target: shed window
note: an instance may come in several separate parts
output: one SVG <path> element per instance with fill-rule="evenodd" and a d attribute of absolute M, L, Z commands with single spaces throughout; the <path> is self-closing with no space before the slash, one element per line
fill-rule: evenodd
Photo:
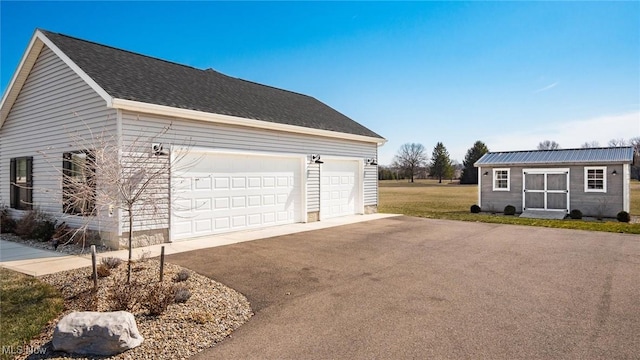
<path fill-rule="evenodd" d="M 20 157 L 10 159 L 10 206 L 15 209 L 26 210 L 32 209 L 32 169 L 33 157 Z"/>
<path fill-rule="evenodd" d="M 510 191 L 510 169 L 493 169 L 493 191 Z"/>
<path fill-rule="evenodd" d="M 606 167 L 585 167 L 585 181 L 584 179 L 585 192 L 607 192 L 606 175 Z"/>
<path fill-rule="evenodd" d="M 83 151 L 79 152 L 69 152 L 63 154 L 63 212 L 70 214 L 90 215 L 94 211 L 95 205 L 96 188 L 95 177 L 95 162 L 94 157 L 90 151 Z"/>

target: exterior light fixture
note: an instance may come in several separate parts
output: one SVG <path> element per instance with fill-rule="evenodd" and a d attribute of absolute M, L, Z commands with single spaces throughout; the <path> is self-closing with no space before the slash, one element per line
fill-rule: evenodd
<path fill-rule="evenodd" d="M 320 155 L 318 154 L 311 154 L 310 157 L 311 163 L 320 164 L 324 163 L 320 159 Z"/>
<path fill-rule="evenodd" d="M 612 175 L 615 176 L 617 175 L 617 170 L 613 170 Z"/>
<path fill-rule="evenodd" d="M 488 174 L 488 171 L 485 171 L 483 174 L 483 176 L 488 176 L 489 172 Z"/>

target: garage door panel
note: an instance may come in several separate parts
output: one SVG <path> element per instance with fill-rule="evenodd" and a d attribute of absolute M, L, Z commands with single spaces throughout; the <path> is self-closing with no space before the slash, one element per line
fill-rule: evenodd
<path fill-rule="evenodd" d="M 195 190 L 211 190 L 211 178 L 209 177 L 197 177 L 199 178 L 195 178 Z"/>
<path fill-rule="evenodd" d="M 259 189 L 261 186 L 261 181 L 260 177 L 249 177 L 248 180 L 248 187 L 251 188 L 255 188 Z"/>
<path fill-rule="evenodd" d="M 220 190 L 224 189 L 228 189 L 229 187 L 230 182 L 228 177 L 215 177 L 214 179 L 215 189 L 220 189 Z"/>
<path fill-rule="evenodd" d="M 195 226 L 195 232 L 201 233 L 204 232 L 208 232 L 212 230 L 212 223 L 211 219 L 201 219 L 203 220 L 198 220 L 194 222 Z"/>
<path fill-rule="evenodd" d="M 196 236 L 270 225 L 292 223 L 300 220 L 301 216 L 302 192 L 301 159 L 292 157 L 280 157 L 219 154 L 205 154 L 202 160 L 208 163 L 215 173 L 202 173 L 203 166 L 197 167 L 198 172 L 191 171 L 181 174 L 175 174 L 172 182 L 175 202 L 172 213 L 172 239 L 178 240 Z"/>
<path fill-rule="evenodd" d="M 263 213 L 263 222 L 266 224 L 271 224 L 276 222 L 276 216 L 274 212 L 270 212 L 266 213 Z"/>
<path fill-rule="evenodd" d="M 226 197 L 222 198 L 215 198 L 214 201 L 215 207 L 214 205 L 215 210 L 220 210 L 229 209 L 230 199 Z"/>
<path fill-rule="evenodd" d="M 230 218 L 228 217 L 219 217 L 214 219 L 214 222 L 215 226 L 213 230 L 216 231 L 222 230 L 226 230 L 230 228 Z"/>
<path fill-rule="evenodd" d="M 357 161 L 330 160 L 325 162 L 321 168 L 320 203 L 321 213 L 321 217 L 325 219 L 333 217 L 355 214 L 357 200 L 356 195 L 358 191 L 356 178 L 357 178 L 360 167 Z"/>
<path fill-rule="evenodd" d="M 207 211 L 211 210 L 211 201 L 210 197 L 205 199 L 194 199 L 193 204 L 193 208 L 197 211 Z"/>

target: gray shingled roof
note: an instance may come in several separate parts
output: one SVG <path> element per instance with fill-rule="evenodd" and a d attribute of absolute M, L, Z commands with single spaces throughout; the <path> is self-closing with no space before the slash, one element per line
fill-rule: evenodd
<path fill-rule="evenodd" d="M 312 97 L 228 76 L 210 69 L 203 70 L 71 37 L 61 34 L 40 30 L 90 77 L 112 97 L 154 104 L 278 123 L 378 138 L 382 137 L 353 120 Z"/>
<path fill-rule="evenodd" d="M 535 165 L 558 164 L 593 164 L 616 163 L 632 163 L 634 158 L 634 151 L 632 147 L 610 147 L 606 148 L 570 149 L 545 150 L 527 151 L 499 152 L 491 152 L 484 155 L 473 165 L 475 166 L 514 165 Z"/>

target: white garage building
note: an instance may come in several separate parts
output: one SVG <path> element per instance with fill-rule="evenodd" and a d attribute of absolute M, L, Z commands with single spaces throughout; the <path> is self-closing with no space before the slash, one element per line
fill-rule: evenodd
<path fill-rule="evenodd" d="M 78 214 L 65 209 L 60 193 L 61 180 L 52 174 L 52 160 L 61 162 L 84 149 L 74 148 L 69 135 L 89 137 L 98 132 L 110 133 L 124 148 L 145 134 L 160 134 L 148 148 L 161 144 L 166 161 L 190 164 L 183 167 L 176 166 L 156 188 L 156 193 L 165 194 L 160 210 L 140 212 L 135 218 L 134 235 L 143 243 L 176 241 L 213 234 L 299 222 L 316 221 L 339 216 L 375 212 L 378 204 L 376 149 L 385 142 L 384 138 L 312 97 L 227 76 L 210 69 L 202 70 L 47 31 L 37 29 L 2 100 L 0 118 L 0 201 L 10 206 L 12 214 L 19 216 L 33 207 L 37 207 L 72 225 L 80 221 Z M 106 215 L 103 210 L 90 225 L 114 245 L 122 242 L 128 231 L 125 213 Z"/>

